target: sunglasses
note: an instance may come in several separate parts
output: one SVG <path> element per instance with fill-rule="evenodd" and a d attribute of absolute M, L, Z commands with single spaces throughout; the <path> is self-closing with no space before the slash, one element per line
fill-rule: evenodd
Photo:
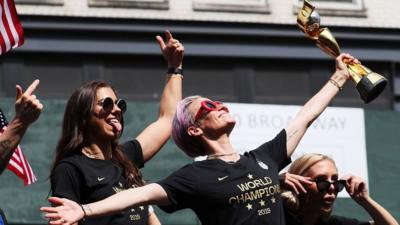
<path fill-rule="evenodd" d="M 202 116 L 207 114 L 212 111 L 217 111 L 219 107 L 222 103 L 217 101 L 205 100 L 201 102 L 201 105 L 194 118 L 194 122 L 197 122 Z"/>
<path fill-rule="evenodd" d="M 314 180 L 315 183 L 316 181 L 317 188 L 319 192 L 328 192 L 328 189 L 329 191 L 331 185 L 333 185 L 336 193 L 342 191 L 346 184 L 346 180 L 338 180 L 330 182 L 331 181 L 323 180 Z"/>
<path fill-rule="evenodd" d="M 115 103 L 121 111 L 123 113 L 125 113 L 127 109 L 127 105 L 125 100 L 121 99 L 117 99 L 114 104 L 114 102 L 113 99 L 109 97 L 107 97 L 101 102 L 100 103 L 105 112 L 110 113 L 114 107 L 114 105 Z"/>

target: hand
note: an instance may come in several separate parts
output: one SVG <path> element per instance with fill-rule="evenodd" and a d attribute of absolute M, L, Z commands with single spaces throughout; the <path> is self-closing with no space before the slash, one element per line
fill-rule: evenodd
<path fill-rule="evenodd" d="M 166 40 L 166 44 L 164 41 L 162 37 L 157 35 L 156 39 L 159 44 L 162 53 L 164 57 L 168 64 L 168 68 L 181 68 L 182 66 L 183 59 L 184 53 L 184 47 L 178 40 L 173 38 L 172 34 L 168 31 L 165 32 Z"/>
<path fill-rule="evenodd" d="M 279 175 L 279 177 L 281 185 L 296 193 L 298 195 L 307 193 L 306 188 L 305 190 L 304 186 L 312 184 L 311 178 L 309 177 L 304 177 L 302 176 L 289 173 L 283 173 Z"/>
<path fill-rule="evenodd" d="M 364 200 L 365 200 L 369 197 L 366 183 L 365 182 L 361 177 L 357 177 L 353 175 L 348 175 L 344 177 L 340 179 L 342 179 L 346 180 L 346 191 L 348 192 L 352 199 L 353 199 L 358 202 Z"/>
<path fill-rule="evenodd" d="M 16 113 L 15 118 L 19 119 L 24 124 L 28 125 L 37 120 L 43 108 L 43 106 L 33 93 L 36 89 L 39 84 L 39 80 L 36 79 L 26 90 L 24 94 L 20 85 L 16 85 L 16 96 L 15 109 Z"/>
<path fill-rule="evenodd" d="M 346 80 L 350 78 L 350 75 L 348 71 L 346 63 L 347 64 L 351 65 L 354 64 L 358 64 L 360 63 L 358 59 L 355 58 L 349 54 L 345 53 L 341 53 L 336 59 L 336 75 L 340 76 L 345 78 Z"/>
<path fill-rule="evenodd" d="M 56 205 L 53 207 L 42 207 L 41 206 L 40 211 L 45 212 L 45 218 L 49 220 L 49 224 L 52 225 L 70 225 L 78 221 L 84 217 L 84 213 L 80 205 L 73 201 L 63 198 L 54 197 L 50 197 L 48 200 L 53 204 L 51 205 Z"/>

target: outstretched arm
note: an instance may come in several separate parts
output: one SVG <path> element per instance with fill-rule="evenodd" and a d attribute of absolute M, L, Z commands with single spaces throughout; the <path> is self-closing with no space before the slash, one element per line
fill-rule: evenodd
<path fill-rule="evenodd" d="M 365 182 L 362 178 L 351 175 L 341 178 L 347 181 L 346 186 L 346 190 L 349 194 L 353 200 L 354 200 L 367 211 L 372 218 L 371 224 L 382 225 L 399 225 L 393 216 L 384 208 L 378 203 L 371 198 L 368 193 L 367 187 Z"/>
<path fill-rule="evenodd" d="M 301 139 L 304 135 L 307 129 L 316 118 L 323 112 L 345 83 L 349 78 L 349 73 L 346 66 L 343 62 L 343 60 L 347 61 L 350 63 L 358 63 L 358 60 L 348 54 L 342 54 L 336 58 L 336 69 L 335 73 L 331 76 L 330 80 L 323 86 L 321 90 L 310 99 L 302 108 L 298 113 L 295 118 L 291 121 L 285 129 L 287 134 L 287 154 L 290 158 Z"/>
<path fill-rule="evenodd" d="M 172 120 L 176 109 L 177 103 L 182 99 L 182 74 L 168 74 L 163 92 L 161 97 L 160 104 L 159 115 L 158 119 L 142 131 L 137 138 L 142 147 L 144 161 L 147 161 L 153 157 L 169 139 L 172 131 Z M 166 42 L 159 36 L 156 37 L 158 43 L 159 43 L 161 51 L 168 65 L 168 68 L 182 68 L 184 49 L 183 45 L 177 40 L 173 38 L 172 34 L 168 31 L 165 32 L 166 38 Z"/>
<path fill-rule="evenodd" d="M 34 122 L 39 116 L 42 110 L 43 106 L 33 93 L 38 85 L 40 80 L 35 80 L 27 89 L 24 93 L 19 85 L 16 85 L 16 89 L 15 116 L 9 124 L 4 132 L 0 136 L 0 174 L 4 171 L 7 166 L 10 159 L 15 149 L 20 142 L 22 138 L 30 124 Z"/>
<path fill-rule="evenodd" d="M 80 205 L 73 201 L 64 198 L 50 197 L 49 200 L 56 207 L 41 207 L 40 210 L 45 213 L 45 218 L 50 219 L 49 224 L 54 225 L 62 224 L 63 225 L 70 225 L 86 217 L 102 216 L 122 211 L 128 208 L 140 205 L 146 205 L 153 204 L 164 205 L 169 203 L 167 194 L 161 186 L 157 184 L 151 184 L 140 187 L 126 190 L 113 195 L 103 200 L 85 205 Z"/>

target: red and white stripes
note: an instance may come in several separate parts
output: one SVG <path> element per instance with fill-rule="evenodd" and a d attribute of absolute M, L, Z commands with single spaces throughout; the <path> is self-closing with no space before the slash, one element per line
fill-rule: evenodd
<path fill-rule="evenodd" d="M 0 0 L 0 16 L 1 20 L 0 29 L 0 55 L 1 55 L 8 51 L 12 49 L 20 46 L 24 43 L 23 30 L 22 26 L 18 18 L 14 2 L 13 0 Z"/>

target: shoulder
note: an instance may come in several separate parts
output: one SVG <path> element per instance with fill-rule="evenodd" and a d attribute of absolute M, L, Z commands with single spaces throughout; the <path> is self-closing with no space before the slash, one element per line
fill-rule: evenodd
<path fill-rule="evenodd" d="M 282 129 L 274 138 L 268 141 L 261 145 L 256 149 L 254 150 L 263 149 L 279 147 L 283 147 L 286 146 L 286 133 L 285 129 Z"/>
<path fill-rule="evenodd" d="M 141 151 L 141 149 L 142 149 L 140 144 L 138 140 L 134 139 L 130 140 L 124 142 L 120 144 L 119 145 L 120 148 L 124 151 Z"/>
<path fill-rule="evenodd" d="M 74 155 L 65 158 L 58 162 L 59 163 L 55 166 L 54 173 L 57 174 L 63 174 L 68 173 L 81 171 L 82 169 L 86 164 L 84 158 L 80 155 Z"/>
<path fill-rule="evenodd" d="M 191 163 L 186 165 L 175 171 L 168 176 L 164 179 L 158 182 L 160 185 L 174 183 L 191 183 L 193 184 L 197 178 L 199 174 L 195 166 L 196 162 L 195 163 Z"/>
<path fill-rule="evenodd" d="M 135 139 L 124 142 L 117 147 L 127 156 L 130 161 L 134 163 L 138 168 L 143 168 L 144 166 L 143 152 L 142 149 L 141 145 L 138 140 Z"/>

